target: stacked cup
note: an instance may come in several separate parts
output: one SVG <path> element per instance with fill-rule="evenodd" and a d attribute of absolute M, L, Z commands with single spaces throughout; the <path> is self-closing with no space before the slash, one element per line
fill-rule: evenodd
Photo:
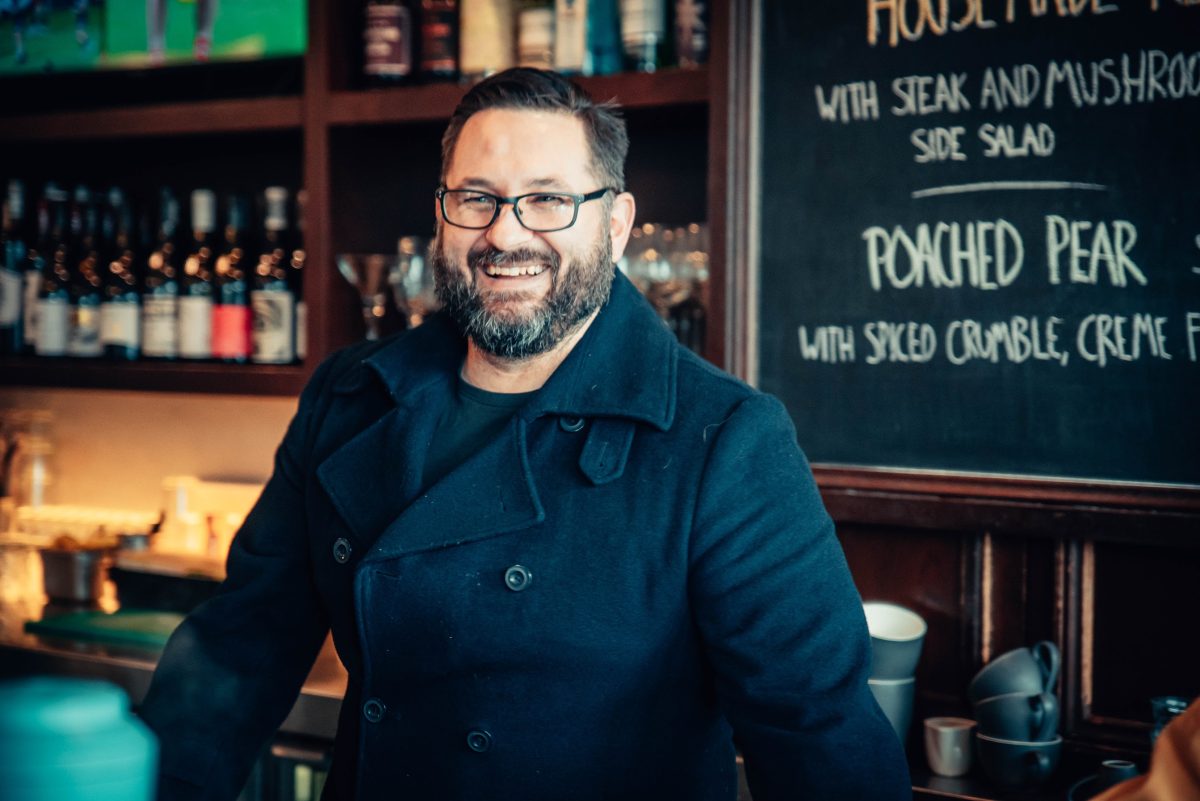
<path fill-rule="evenodd" d="M 868 681 L 870 690 L 902 743 L 906 741 L 912 718 L 915 692 L 915 670 L 920 657 L 927 626 L 926 622 L 915 612 L 899 605 L 883 602 L 865 602 L 864 607 L 872 644 L 872 672 Z"/>
<path fill-rule="evenodd" d="M 1025 786 L 1037 784 L 1046 779 L 1057 767 L 1063 739 L 1058 735 L 1059 705 L 1054 689 L 1060 666 L 1060 654 L 1054 642 L 1042 641 L 1030 647 L 1014 649 L 995 658 L 982 668 L 969 684 L 967 692 L 978 726 L 976 737 L 977 756 L 988 776 L 999 783 Z"/>

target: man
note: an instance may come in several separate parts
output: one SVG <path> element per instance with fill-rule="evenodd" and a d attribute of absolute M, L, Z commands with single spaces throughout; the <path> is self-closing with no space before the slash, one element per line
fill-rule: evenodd
<path fill-rule="evenodd" d="M 278 454 L 276 471 L 232 547 L 224 593 L 195 612 L 171 638 L 143 710 L 162 742 L 163 798 L 233 798 L 258 747 L 286 715 L 329 626 L 348 675 L 327 799 L 734 799 L 736 792 L 735 742 L 742 752 L 755 799 L 899 799 L 911 795 L 901 747 L 867 689 L 869 647 L 862 607 L 782 404 L 709 366 L 679 346 L 631 284 L 614 269 L 634 221 L 635 203 L 624 189 L 625 129 L 619 117 L 555 74 L 522 68 L 499 74 L 467 92 L 445 134 L 433 253 L 439 294 L 447 309 L 411 332 L 333 356 L 316 372 Z"/>

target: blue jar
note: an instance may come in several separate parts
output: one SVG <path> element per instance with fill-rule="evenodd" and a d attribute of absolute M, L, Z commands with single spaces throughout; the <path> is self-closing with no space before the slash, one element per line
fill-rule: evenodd
<path fill-rule="evenodd" d="M 154 801 L 158 747 L 153 733 L 130 712 L 130 700 L 123 690 L 106 682 L 50 677 L 36 677 L 0 682 L 0 792 L 6 801 Z"/>

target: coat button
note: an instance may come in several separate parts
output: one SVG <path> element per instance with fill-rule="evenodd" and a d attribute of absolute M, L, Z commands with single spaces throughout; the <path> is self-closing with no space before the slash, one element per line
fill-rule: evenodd
<path fill-rule="evenodd" d="M 529 585 L 532 579 L 532 575 L 528 569 L 523 566 L 518 564 L 512 566 L 506 570 L 504 578 L 507 588 L 515 592 L 519 592 L 525 590 Z"/>
<path fill-rule="evenodd" d="M 386 711 L 386 707 L 384 703 L 376 698 L 371 698 L 366 701 L 363 706 L 363 714 L 366 720 L 371 723 L 379 723 L 383 718 Z"/>
<path fill-rule="evenodd" d="M 349 542 L 346 538 L 338 538 L 334 543 L 332 549 L 333 557 L 338 564 L 344 564 L 349 561 L 352 548 Z"/>
<path fill-rule="evenodd" d="M 559 421 L 560 426 L 564 431 L 573 433 L 582 430 L 585 424 L 584 419 L 580 417 L 561 417 Z"/>
<path fill-rule="evenodd" d="M 483 753 L 489 750 L 492 744 L 492 735 L 485 730 L 476 730 L 470 732 L 467 736 L 467 744 L 470 749 L 477 753 Z"/>

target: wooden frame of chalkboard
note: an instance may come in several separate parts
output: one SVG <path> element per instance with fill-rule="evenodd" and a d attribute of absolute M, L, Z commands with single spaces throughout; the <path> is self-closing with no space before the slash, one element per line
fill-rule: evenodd
<path fill-rule="evenodd" d="M 1200 5 L 1148 0 L 1095 2 L 874 0 L 858 5 L 762 1 L 761 8 L 761 162 L 756 246 L 730 247 L 729 264 L 755 269 L 760 287 L 730 318 L 751 343 L 725 361 L 786 404 L 823 486 L 851 480 L 890 492 L 919 478 L 923 491 L 1020 501 L 1027 492 L 1042 502 L 1195 511 L 1200 503 L 1200 318 L 1200 163 L 1194 137 L 1200 123 L 1200 55 L 1192 34 L 1200 23 Z"/>

